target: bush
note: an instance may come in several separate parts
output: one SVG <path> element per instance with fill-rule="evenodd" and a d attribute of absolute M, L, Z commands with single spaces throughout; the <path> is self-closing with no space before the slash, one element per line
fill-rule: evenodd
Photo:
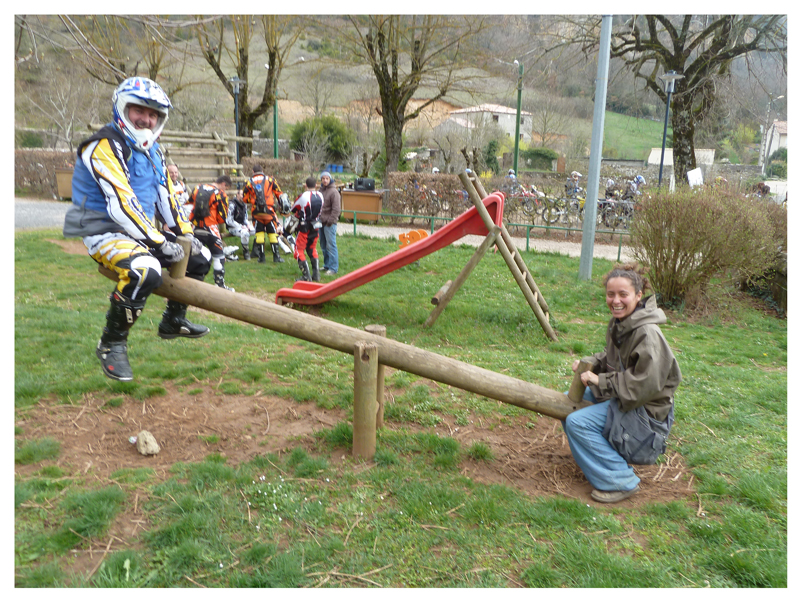
<path fill-rule="evenodd" d="M 354 133 L 340 120 L 335 115 L 326 115 L 303 120 L 299 122 L 292 128 L 291 139 L 291 147 L 296 150 L 303 151 L 306 146 L 306 139 L 315 131 L 319 132 L 327 142 L 328 158 L 336 162 L 344 162 L 355 139 Z"/>
<path fill-rule="evenodd" d="M 782 179 L 787 179 L 788 150 L 785 146 L 772 153 L 768 159 L 766 173 L 767 177 Z"/>
<path fill-rule="evenodd" d="M 712 284 L 712 277 L 721 284 L 761 276 L 775 264 L 780 243 L 768 216 L 764 200 L 744 197 L 736 191 L 722 188 L 694 190 L 683 185 L 673 193 L 660 189 L 639 203 L 631 227 L 631 241 L 634 257 L 648 268 L 650 281 L 664 304 L 685 303 L 687 307 L 696 306 Z"/>
<path fill-rule="evenodd" d="M 530 163 L 531 168 L 541 170 L 552 170 L 552 161 L 557 159 L 559 155 L 557 152 L 551 149 L 542 147 L 537 147 L 535 148 L 529 148 L 520 152 L 520 156 Z"/>

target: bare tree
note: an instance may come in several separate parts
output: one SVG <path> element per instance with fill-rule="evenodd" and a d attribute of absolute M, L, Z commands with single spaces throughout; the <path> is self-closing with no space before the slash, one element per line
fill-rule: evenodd
<path fill-rule="evenodd" d="M 170 97 L 179 91 L 198 82 L 187 79 L 187 70 L 193 59 L 190 47 L 178 34 L 199 22 L 193 19 L 186 20 L 150 15 L 91 15 L 87 16 L 53 15 L 39 15 L 35 16 L 17 15 L 15 19 L 19 32 L 26 32 L 30 39 L 32 48 L 38 48 L 43 58 L 45 47 L 54 50 L 56 55 L 69 53 L 70 58 L 96 80 L 115 87 L 126 78 L 139 75 L 158 81 Z"/>
<path fill-rule="evenodd" d="M 407 122 L 418 117 L 424 108 L 446 95 L 457 81 L 466 77 L 458 74 L 457 68 L 466 42 L 484 27 L 484 19 L 470 16 L 465 17 L 426 15 L 391 15 L 349 16 L 354 30 L 344 34 L 351 51 L 356 56 L 369 64 L 377 80 L 381 102 L 379 111 L 384 125 L 387 172 L 397 171 L 402 149 L 402 132 Z M 407 111 L 408 104 L 420 87 L 432 89 L 431 96 L 413 110 Z"/>
<path fill-rule="evenodd" d="M 67 146 L 69 150 L 73 150 L 73 138 L 76 124 L 96 122 L 98 115 L 97 107 L 98 93 L 98 84 L 97 80 L 91 80 L 87 83 L 81 80 L 72 68 L 65 67 L 66 71 L 60 68 L 48 70 L 49 85 L 38 95 L 30 93 L 25 95 L 25 100 L 49 122 L 56 131 L 56 143 L 60 142 Z"/>
<path fill-rule="evenodd" d="M 305 104 L 310 102 L 313 109 L 313 117 L 320 116 L 325 113 L 334 94 L 334 88 L 333 83 L 330 78 L 332 77 L 331 73 L 322 66 L 316 66 L 311 74 L 304 77 L 304 82 L 303 87 Z"/>
<path fill-rule="evenodd" d="M 251 137 L 256 119 L 274 107 L 278 82 L 287 62 L 291 50 L 302 31 L 295 17 L 272 15 L 253 16 L 247 15 L 232 15 L 216 18 L 210 22 L 200 22 L 195 28 L 202 55 L 230 95 L 237 103 L 239 118 L 239 136 Z M 251 77 L 250 68 L 251 46 L 257 35 L 262 36 L 266 46 L 267 60 L 266 79 L 263 90 L 252 106 L 247 98 L 251 95 L 256 96 L 255 74 Z M 234 94 L 234 84 L 230 81 L 233 75 L 246 82 L 245 88 Z M 240 142 L 240 150 L 244 158 L 252 155 L 252 143 Z"/>
<path fill-rule="evenodd" d="M 684 77 L 676 81 L 672 100 L 671 121 L 673 133 L 673 153 L 676 177 L 683 179 L 687 171 L 695 168 L 694 143 L 696 125 L 708 115 L 716 100 L 717 78 L 728 76 L 733 62 L 738 58 L 761 56 L 774 53 L 781 57 L 782 70 L 786 72 L 787 40 L 787 15 L 721 15 L 715 16 L 677 15 L 634 16 L 615 28 L 612 34 L 611 57 L 621 59 L 626 67 L 666 104 L 667 96 L 663 83 L 658 77 L 671 70 Z M 566 44 L 580 44 L 586 53 L 595 51 L 599 41 L 600 17 L 563 20 L 559 33 L 560 41 Z"/>
<path fill-rule="evenodd" d="M 531 114 L 532 126 L 532 138 L 536 146 L 543 147 L 552 147 L 566 131 L 567 127 L 574 117 L 574 112 L 569 103 L 565 103 L 561 98 L 548 94 L 538 94 L 536 101 L 529 104 L 526 108 Z"/>
<path fill-rule="evenodd" d="M 323 133 L 321 127 L 315 127 L 307 133 L 302 142 L 302 149 L 313 170 L 317 170 L 327 161 L 327 157 L 329 144 L 329 137 Z"/>

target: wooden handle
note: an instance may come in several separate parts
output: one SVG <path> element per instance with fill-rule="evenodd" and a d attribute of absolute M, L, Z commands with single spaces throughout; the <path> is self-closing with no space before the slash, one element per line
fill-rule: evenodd
<path fill-rule="evenodd" d="M 176 242 L 184 249 L 184 257 L 179 261 L 170 265 L 169 269 L 170 276 L 174 279 L 180 279 L 185 277 L 186 269 L 191 251 L 191 242 L 184 236 L 182 235 L 177 237 Z"/>
<path fill-rule="evenodd" d="M 590 371 L 592 367 L 591 363 L 581 360 L 576 371 L 574 372 L 574 376 L 567 396 L 575 403 L 581 403 L 586 387 L 581 380 L 581 375 L 583 372 Z"/>

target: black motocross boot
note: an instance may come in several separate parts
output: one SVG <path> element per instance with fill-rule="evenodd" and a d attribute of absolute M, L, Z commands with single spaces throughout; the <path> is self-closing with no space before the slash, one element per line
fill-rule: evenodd
<path fill-rule="evenodd" d="M 107 322 L 96 349 L 96 355 L 100 360 L 104 374 L 110 378 L 120 381 L 130 381 L 134 378 L 127 354 L 127 344 L 128 332 L 140 315 L 145 304 L 144 300 L 132 300 L 124 296 L 115 290 L 110 297 L 110 307 L 106 315 Z"/>
<path fill-rule="evenodd" d="M 265 263 L 266 261 L 265 253 L 264 248 L 264 244 L 262 243 L 256 245 L 256 251 L 258 255 L 258 262 L 261 263 Z"/>
<path fill-rule="evenodd" d="M 214 281 L 217 286 L 230 291 L 235 291 L 235 289 L 226 285 L 224 279 L 224 275 L 225 271 L 224 268 L 220 270 L 214 270 Z"/>
<path fill-rule="evenodd" d="M 242 244 L 242 246 L 243 260 L 248 261 L 250 260 L 250 252 L 249 252 L 247 244 Z"/>
<path fill-rule="evenodd" d="M 310 257 L 310 261 L 312 269 L 311 280 L 315 282 L 320 282 L 319 260 L 318 258 Z"/>
<path fill-rule="evenodd" d="M 284 259 L 280 255 L 280 246 L 276 243 L 272 243 L 271 246 L 273 254 L 273 263 L 285 263 Z"/>
<path fill-rule="evenodd" d="M 301 277 L 296 278 L 296 281 L 312 281 L 309 273 L 309 267 L 307 261 L 301 261 L 299 258 L 297 261 L 301 272 Z"/>
<path fill-rule="evenodd" d="M 205 335 L 210 331 L 207 327 L 190 322 L 186 317 L 187 305 L 178 302 L 174 300 L 168 300 L 165 310 L 162 315 L 162 320 L 158 327 L 158 336 L 164 339 L 172 339 L 177 337 L 198 338 Z"/>

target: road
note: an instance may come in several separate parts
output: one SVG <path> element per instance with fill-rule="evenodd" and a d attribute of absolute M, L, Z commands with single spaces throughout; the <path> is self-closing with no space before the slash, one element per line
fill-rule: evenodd
<path fill-rule="evenodd" d="M 72 203 L 65 201 L 15 198 L 15 230 L 25 230 L 47 228 L 62 228 L 66 211 Z M 530 249 L 542 252 L 552 252 L 574 257 L 581 257 L 581 244 L 577 242 L 560 241 L 551 239 L 540 239 L 532 237 L 530 243 Z M 357 224 L 356 233 L 370 237 L 398 239 L 399 234 L 415 228 L 409 227 L 388 227 Z M 619 249 L 618 244 L 608 245 L 595 244 L 593 252 L 595 258 L 603 258 L 613 261 L 617 260 Z M 339 223 L 338 235 L 353 235 L 353 225 L 349 223 Z M 458 243 L 478 246 L 483 238 L 479 236 L 467 236 Z M 626 261 L 632 260 L 630 249 L 625 246 L 623 241 L 621 260 Z M 526 249 L 526 241 L 524 237 L 514 237 L 515 245 L 522 250 Z"/>

